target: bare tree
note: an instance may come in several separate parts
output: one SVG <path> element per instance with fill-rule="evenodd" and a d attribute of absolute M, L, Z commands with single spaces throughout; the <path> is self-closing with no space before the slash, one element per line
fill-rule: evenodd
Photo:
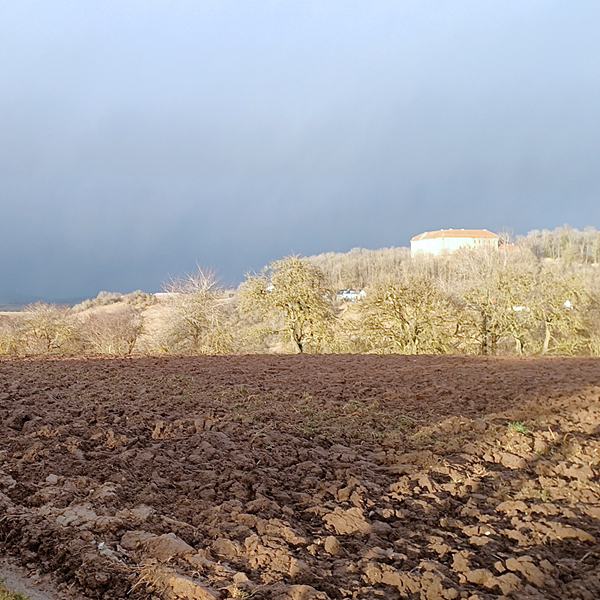
<path fill-rule="evenodd" d="M 593 356 L 600 356 L 600 269 L 596 267 L 590 267 L 583 269 L 578 269 L 578 274 L 582 278 L 586 301 L 584 307 L 580 312 L 581 319 L 583 327 L 581 334 L 584 339 L 583 343 L 586 351 Z"/>
<path fill-rule="evenodd" d="M 68 307 L 40 302 L 24 307 L 20 320 L 22 340 L 25 352 L 36 353 L 69 352 L 79 351 L 76 324 Z"/>
<path fill-rule="evenodd" d="M 113 310 L 101 310 L 89 315 L 82 324 L 81 329 L 82 335 L 86 349 L 94 353 L 114 355 L 127 355 L 132 353 L 137 342 L 143 331 L 143 318 L 140 310 L 126 305 Z"/>
<path fill-rule="evenodd" d="M 481 354 L 496 354 L 501 343 L 512 339 L 518 354 L 523 354 L 531 341 L 531 330 L 534 325 L 533 308 L 536 286 L 535 272 L 525 265 L 505 262 L 491 269 L 486 277 L 474 277 L 463 287 L 462 296 L 466 308 L 475 311 L 480 316 L 478 336 Z"/>
<path fill-rule="evenodd" d="M 451 351 L 452 338 L 456 328 L 456 323 L 454 307 L 450 299 L 432 279 L 423 274 L 407 271 L 394 278 L 385 278 L 367 289 L 366 297 L 358 305 L 363 320 L 359 328 L 365 344 L 370 351 L 408 354 L 443 354 Z"/>
<path fill-rule="evenodd" d="M 259 275 L 248 275 L 239 292 L 240 309 L 244 315 L 258 314 L 265 319 L 272 317 L 279 318 L 281 322 L 279 332 L 286 335 L 300 354 L 308 349 L 314 351 L 322 351 L 331 335 L 331 326 L 334 316 L 331 290 L 326 286 L 324 277 L 321 271 L 306 259 L 296 256 L 290 256 L 270 264 Z"/>
<path fill-rule="evenodd" d="M 0 315 L 0 355 L 13 354 L 17 353 L 19 340 L 17 327 L 14 318 Z"/>
<path fill-rule="evenodd" d="M 589 297 L 582 278 L 577 274 L 564 269 L 559 266 L 548 266 L 541 271 L 533 304 L 533 314 L 543 329 L 543 339 L 540 354 L 545 354 L 549 351 L 552 340 L 566 350 L 582 342 L 581 335 L 584 328 L 584 321 L 583 317 L 588 307 Z"/>
<path fill-rule="evenodd" d="M 210 354 L 227 352 L 231 350 L 233 340 L 228 326 L 228 322 L 232 307 L 232 301 L 223 293 L 213 272 L 199 268 L 197 272 L 179 279 L 175 279 L 166 284 L 164 288 L 168 295 L 168 309 L 162 344 L 166 349 L 180 352 Z"/>

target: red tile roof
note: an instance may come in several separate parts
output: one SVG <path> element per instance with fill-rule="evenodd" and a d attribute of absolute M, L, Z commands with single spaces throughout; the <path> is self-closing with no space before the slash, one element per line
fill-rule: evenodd
<path fill-rule="evenodd" d="M 450 238 L 461 238 L 484 239 L 498 239 L 497 235 L 487 230 L 455 229 L 448 229 L 446 230 L 441 230 L 430 232 L 425 232 L 412 238 L 411 241 L 419 241 L 427 239 Z"/>

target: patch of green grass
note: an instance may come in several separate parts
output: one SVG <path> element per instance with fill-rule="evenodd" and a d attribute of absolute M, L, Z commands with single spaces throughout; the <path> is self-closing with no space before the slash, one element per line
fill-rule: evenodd
<path fill-rule="evenodd" d="M 15 593 L 10 591 L 5 587 L 4 582 L 0 579 L 0 600 L 29 600 L 29 598 L 23 594 L 19 593 Z"/>
<path fill-rule="evenodd" d="M 510 432 L 511 431 L 517 433 L 526 434 L 530 434 L 532 433 L 523 422 L 508 422 L 507 426 Z"/>

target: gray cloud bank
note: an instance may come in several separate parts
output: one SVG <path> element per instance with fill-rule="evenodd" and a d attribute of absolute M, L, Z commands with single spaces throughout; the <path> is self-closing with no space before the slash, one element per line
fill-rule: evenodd
<path fill-rule="evenodd" d="M 413 234 L 441 227 L 511 228 L 516 233 L 564 224 L 600 226 L 600 70 L 600 5 L 594 2 L 263 2 L 29 2 L 0 3 L 0 303 L 92 297 L 101 289 L 157 291 L 166 279 L 194 269 L 196 264 L 215 267 L 226 282 L 238 282 L 246 272 L 293 251 L 301 254 L 406 245 Z"/>

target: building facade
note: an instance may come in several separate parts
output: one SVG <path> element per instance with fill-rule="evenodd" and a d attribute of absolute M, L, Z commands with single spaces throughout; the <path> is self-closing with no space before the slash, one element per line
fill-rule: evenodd
<path fill-rule="evenodd" d="M 462 248 L 474 248 L 485 247 L 498 250 L 499 236 L 487 230 L 448 229 L 429 232 L 425 232 L 416 236 L 411 239 L 411 256 L 419 254 L 439 255 L 445 252 L 452 252 Z"/>

